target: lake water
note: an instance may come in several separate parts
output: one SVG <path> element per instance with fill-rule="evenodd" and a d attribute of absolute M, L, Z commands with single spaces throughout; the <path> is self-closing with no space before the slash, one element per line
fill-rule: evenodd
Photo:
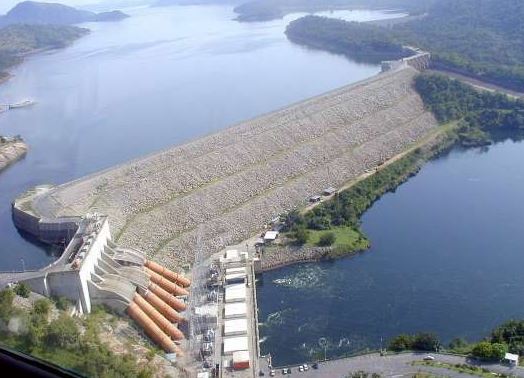
<path fill-rule="evenodd" d="M 10 202 L 22 192 L 38 184 L 60 184 L 118 163 L 210 133 L 232 124 L 285 106 L 289 104 L 374 75 L 380 70 L 378 66 L 354 63 L 343 57 L 307 49 L 291 44 L 284 35 L 286 24 L 301 15 L 291 15 L 282 20 L 260 23 L 237 23 L 231 7 L 219 6 L 186 6 L 162 8 L 135 8 L 126 10 L 132 17 L 121 22 L 88 24 L 92 32 L 67 49 L 33 56 L 13 71 L 15 77 L 0 87 L 0 102 L 17 101 L 32 97 L 38 102 L 34 107 L 0 114 L 0 134 L 10 135 L 21 134 L 29 144 L 30 150 L 26 158 L 0 174 L 0 270 L 17 270 L 41 267 L 56 258 L 51 250 L 28 242 L 19 236 L 11 221 Z M 365 11 L 322 13 L 346 19 L 362 21 L 395 17 L 392 13 Z"/>
<path fill-rule="evenodd" d="M 303 362 L 320 352 L 319 339 L 324 338 L 328 341 L 328 356 L 341 355 L 369 348 L 380 348 L 381 342 L 401 333 L 428 331 L 437 333 L 446 344 L 454 337 L 462 337 L 472 341 L 488 335 L 491 329 L 505 320 L 524 317 L 524 276 L 522 269 L 524 262 L 524 144 L 507 141 L 483 150 L 455 151 L 426 165 L 419 174 L 377 202 L 363 217 L 363 229 L 372 241 L 372 249 L 355 257 L 331 262 L 306 264 L 283 268 L 263 274 L 258 294 L 263 354 L 271 352 L 276 365 Z"/>

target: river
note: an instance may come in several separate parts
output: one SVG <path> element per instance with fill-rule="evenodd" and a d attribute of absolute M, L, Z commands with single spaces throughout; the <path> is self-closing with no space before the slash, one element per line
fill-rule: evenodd
<path fill-rule="evenodd" d="M 235 123 L 374 75 L 380 70 L 379 66 L 355 63 L 342 57 L 293 45 L 284 36 L 285 25 L 301 15 L 290 15 L 282 20 L 258 23 L 240 23 L 233 20 L 235 16 L 230 6 L 185 6 L 158 8 L 139 7 L 124 10 L 132 16 L 122 22 L 86 24 L 93 32 L 66 49 L 32 56 L 11 72 L 16 76 L 0 87 L 0 102 L 14 102 L 27 98 L 36 99 L 36 106 L 0 114 L 0 135 L 22 135 L 31 147 L 27 157 L 0 174 L 0 271 L 38 268 L 54 260 L 59 251 L 27 241 L 18 234 L 11 221 L 10 203 L 19 194 L 38 184 L 60 184 L 131 159 L 210 133 Z M 351 20 L 364 21 L 396 17 L 393 13 L 370 11 L 343 11 L 323 14 Z"/>
<path fill-rule="evenodd" d="M 370 250 L 357 256 L 332 262 L 302 264 L 264 273 L 258 292 L 263 353 L 271 352 L 275 365 L 305 362 L 323 355 L 320 338 L 327 340 L 327 356 L 343 355 L 370 348 L 378 348 L 399 333 L 435 332 L 445 344 L 457 336 L 473 342 L 489 334 L 490 329 L 506 320 L 524 317 L 523 295 L 524 289 L 524 216 L 524 143 L 506 141 L 486 149 L 456 150 L 427 164 L 420 173 L 393 192 L 384 196 L 362 217 L 362 228 L 373 243 Z"/>

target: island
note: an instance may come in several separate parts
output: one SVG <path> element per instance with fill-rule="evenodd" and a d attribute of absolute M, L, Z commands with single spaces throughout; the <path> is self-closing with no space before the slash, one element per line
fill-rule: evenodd
<path fill-rule="evenodd" d="M 30 1 L 26 1 L 18 4 L 5 15 L 0 18 L 0 26 L 14 24 L 56 24 L 60 25 L 75 24 L 86 22 L 118 21 L 130 17 L 121 11 L 104 12 L 102 13 L 96 13 L 84 10 L 80 10 L 60 4 L 54 3 L 43 3 Z"/>
<path fill-rule="evenodd" d="M 66 47 L 79 38 L 89 33 L 88 29 L 65 25 L 36 25 L 19 24 L 3 27 L 0 31 L 0 79 L 6 80 L 10 75 L 7 70 L 23 61 L 24 56 L 38 51 L 62 48 Z"/>
<path fill-rule="evenodd" d="M 18 136 L 11 138 L 3 136 L 0 136 L 0 172 L 2 171 L 14 162 L 22 158 L 27 152 L 28 148 L 25 142 Z"/>

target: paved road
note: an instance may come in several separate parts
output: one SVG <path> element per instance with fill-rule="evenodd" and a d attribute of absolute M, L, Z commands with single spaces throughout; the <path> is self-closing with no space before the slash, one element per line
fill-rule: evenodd
<path fill-rule="evenodd" d="M 349 373 L 361 370 L 370 373 L 377 373 L 385 377 L 410 377 L 419 371 L 435 374 L 435 375 L 455 378 L 478 377 L 473 375 L 462 373 L 447 369 L 424 366 L 411 366 L 412 361 L 421 361 L 426 354 L 410 353 L 395 355 L 382 357 L 378 354 L 373 354 L 331 361 L 319 364 L 319 370 L 310 369 L 308 372 L 298 372 L 298 367 L 292 367 L 292 376 L 307 378 L 316 378 L 320 377 L 341 378 L 346 377 Z M 436 354 L 432 354 L 439 361 L 455 364 L 469 363 L 484 367 L 494 372 L 521 377 L 524 377 L 524 369 L 520 368 L 511 368 L 497 364 L 479 364 L 474 361 L 466 361 L 465 357 Z M 269 376 L 269 372 L 267 369 L 267 362 L 261 358 L 260 366 L 264 367 L 265 376 Z M 280 368 L 275 376 L 282 376 Z"/>

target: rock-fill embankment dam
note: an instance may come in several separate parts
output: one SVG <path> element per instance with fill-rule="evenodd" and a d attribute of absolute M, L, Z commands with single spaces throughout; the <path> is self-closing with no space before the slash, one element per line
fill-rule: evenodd
<path fill-rule="evenodd" d="M 158 262 L 171 266 L 192 261 L 197 247 L 206 253 L 215 252 L 227 245 L 249 238 L 277 215 L 302 204 L 312 195 L 329 186 L 340 186 L 405 150 L 438 125 L 432 114 L 426 110 L 413 85 L 417 70 L 406 65 L 400 68 L 239 124 L 211 135 L 54 188 L 35 196 L 31 202 L 30 211 L 45 218 L 82 215 L 93 210 L 108 215 L 119 244 L 144 250 Z"/>

